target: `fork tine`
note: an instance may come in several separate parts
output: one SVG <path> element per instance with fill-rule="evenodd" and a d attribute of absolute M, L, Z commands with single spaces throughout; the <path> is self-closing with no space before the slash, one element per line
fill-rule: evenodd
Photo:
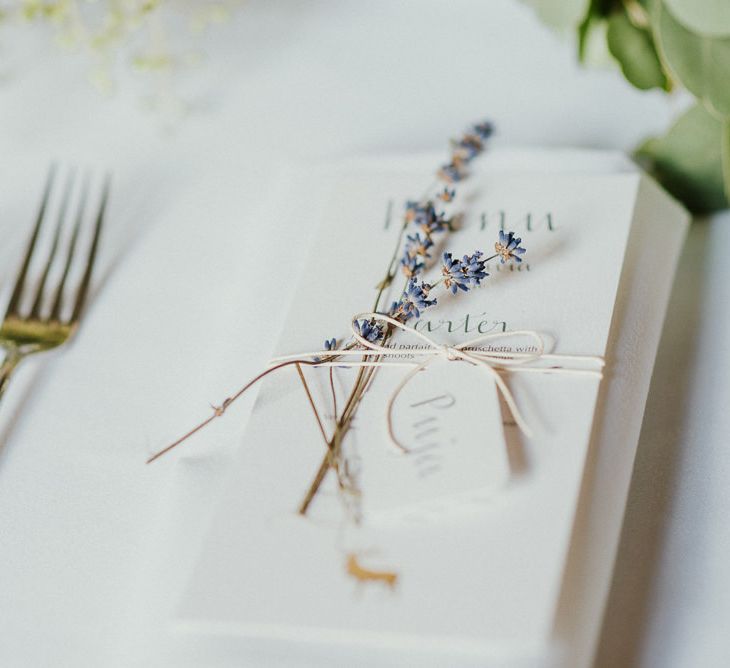
<path fill-rule="evenodd" d="M 66 187 L 59 212 L 52 244 L 47 261 L 42 273 L 36 292 L 30 315 L 31 318 L 39 318 L 42 305 L 46 282 L 57 252 L 60 237 L 75 179 L 75 173 L 72 169 L 66 180 Z"/>
<path fill-rule="evenodd" d="M 56 290 L 52 307 L 49 318 L 52 321 L 60 321 L 65 285 L 72 265 L 80 229 L 84 216 L 89 186 L 89 178 L 88 174 L 84 179 L 80 196 L 76 218 L 71 236 L 68 245 L 66 261 L 58 286 Z"/>
<path fill-rule="evenodd" d="M 110 177 L 108 174 L 105 179 L 100 203 L 95 225 L 94 233 L 88 257 L 85 271 L 78 290 L 70 324 L 75 326 L 78 322 L 88 294 L 93 268 L 97 254 L 99 240 L 108 200 L 110 185 Z"/>
<path fill-rule="evenodd" d="M 56 166 L 52 165 L 49 170 L 42 200 L 33 232 L 27 248 L 26 256 L 19 272 L 17 278 L 6 312 L 6 316 L 17 315 L 21 299 L 23 295 L 25 281 L 45 214 L 50 196 L 55 175 Z"/>

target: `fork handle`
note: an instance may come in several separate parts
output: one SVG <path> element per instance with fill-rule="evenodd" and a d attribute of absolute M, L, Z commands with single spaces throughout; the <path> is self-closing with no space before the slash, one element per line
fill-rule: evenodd
<path fill-rule="evenodd" d="M 23 357 L 17 350 L 12 350 L 7 352 L 5 359 L 0 367 L 0 400 L 1 400 L 9 384 L 12 375 Z"/>

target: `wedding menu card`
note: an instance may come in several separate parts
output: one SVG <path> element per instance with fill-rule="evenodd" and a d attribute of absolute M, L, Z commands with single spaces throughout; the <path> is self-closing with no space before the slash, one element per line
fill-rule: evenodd
<path fill-rule="evenodd" d="M 656 345 L 687 218 L 685 212 L 638 171 L 555 170 L 489 159 L 461 187 L 463 217 L 436 252 L 452 251 L 455 256 L 493 248 L 500 229 L 514 231 L 528 250 L 521 265 L 489 261 L 483 287 L 443 299 L 409 324 L 439 346 L 461 344 L 488 333 L 496 336 L 484 345 L 503 352 L 533 352 L 534 341 L 509 332 L 536 331 L 554 358 L 535 360 L 532 372 L 502 374 L 531 433 L 520 432 L 488 372 L 462 361 L 436 359 L 410 381 L 394 403 L 393 429 L 410 453 L 398 454 L 387 439 L 386 403 L 409 368 L 391 364 L 378 368 L 343 446 L 358 482 L 356 524 L 331 470 L 304 517 L 297 512 L 325 453 L 325 441 L 305 391 L 304 378 L 328 434 L 358 369 L 329 368 L 283 368 L 265 379 L 205 545 L 177 615 L 180 628 L 241 638 L 262 656 L 286 646 L 294 665 L 352 665 L 352 655 L 365 665 L 589 666 L 606 594 Z M 320 349 L 325 338 L 347 339 L 353 315 L 369 311 L 398 239 L 404 203 L 432 180 L 423 165 L 371 161 L 350 164 L 312 179 L 312 188 L 326 194 L 324 206 L 310 206 L 309 217 L 318 219 L 302 275 L 292 281 L 292 299 L 276 354 L 285 355 Z M 425 343 L 399 331 L 389 345 L 400 353 L 387 361 L 414 361 Z M 622 462 L 609 484 L 587 469 L 602 461 L 618 436 L 613 456 Z M 398 297 L 403 281 L 395 280 L 385 304 Z M 352 568 L 386 576 L 359 580 Z M 595 358 L 605 358 L 604 379 L 596 373 Z"/>

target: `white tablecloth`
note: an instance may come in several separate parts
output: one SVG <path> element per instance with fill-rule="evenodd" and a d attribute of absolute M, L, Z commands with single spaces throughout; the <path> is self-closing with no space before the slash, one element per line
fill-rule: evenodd
<path fill-rule="evenodd" d="M 626 149 L 667 124 L 673 110 L 660 94 L 635 92 L 616 71 L 579 70 L 571 47 L 553 36 L 516 0 L 448 2 L 248 2 L 232 22 L 217 27 L 201 43 L 208 55 L 202 64 L 175 77 L 182 96 L 191 101 L 188 116 L 172 123 L 144 108 L 144 77 L 121 68 L 113 97 L 100 96 L 87 82 L 89 54 L 61 54 L 45 29 L 0 26 L 0 288 L 6 291 L 50 160 L 110 166 L 116 174 L 100 286 L 76 343 L 65 352 L 25 366 L 0 411 L 0 665 L 9 667 L 150 665 L 147 652 L 196 546 L 165 571 L 154 591 L 139 591 L 145 564 L 160 539 L 157 519 L 169 503 L 176 476 L 184 475 L 197 505 L 178 499 L 177 523 L 203 524 L 206 511 L 198 502 L 215 497 L 216 489 L 194 489 L 196 479 L 209 481 L 211 469 L 222 474 L 247 412 L 244 405 L 181 458 L 145 468 L 144 457 L 183 425 L 207 413 L 201 398 L 219 399 L 259 366 L 282 319 L 287 275 L 272 276 L 267 260 L 276 254 L 276 267 L 301 260 L 296 250 L 308 233 L 285 219 L 274 229 L 257 226 L 257 216 L 287 159 L 304 162 L 356 154 L 440 149 L 467 122 L 488 115 L 498 123 L 501 145 L 575 145 Z M 650 399 L 619 562 L 599 658 L 600 666 L 722 666 L 730 660 L 723 621 L 730 615 L 730 568 L 727 560 L 728 450 L 730 383 L 727 376 L 730 277 L 722 251 L 730 245 L 730 221 L 725 214 L 694 227 L 678 278 Z M 180 665 L 180 654 L 160 652 L 154 664 Z M 207 662 L 190 648 L 191 666 Z"/>

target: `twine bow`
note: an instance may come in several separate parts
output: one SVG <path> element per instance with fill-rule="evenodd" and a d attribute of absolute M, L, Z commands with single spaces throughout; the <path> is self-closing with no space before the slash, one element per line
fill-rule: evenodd
<path fill-rule="evenodd" d="M 481 368 L 490 376 L 504 400 L 517 426 L 525 436 L 532 437 L 532 432 L 516 403 L 514 396 L 498 371 L 581 374 L 601 378 L 604 361 L 602 357 L 586 355 L 562 355 L 545 353 L 545 344 L 540 334 L 532 330 L 517 330 L 508 332 L 488 333 L 456 345 L 440 344 L 424 334 L 387 315 L 373 312 L 365 312 L 353 316 L 351 324 L 353 338 L 365 349 L 327 350 L 275 358 L 272 362 L 278 363 L 293 359 L 309 358 L 317 362 L 316 366 L 332 367 L 397 366 L 411 369 L 398 384 L 389 398 L 386 411 L 388 431 L 391 442 L 400 452 L 407 453 L 408 449 L 398 439 L 394 431 L 392 414 L 397 398 L 409 382 L 420 372 L 424 370 L 436 359 L 465 362 Z M 404 350 L 385 346 L 368 340 L 361 335 L 356 322 L 362 319 L 387 323 L 391 326 L 415 336 L 425 343 L 427 347 L 420 349 L 407 349 L 410 354 L 425 357 L 421 362 L 392 361 L 393 357 L 402 357 Z M 510 337 L 522 337 L 533 341 L 535 350 L 528 352 L 487 350 L 477 347 L 498 339 L 503 340 Z M 594 368 L 577 368 L 565 366 L 565 362 L 586 362 Z M 343 356 L 372 357 L 377 359 L 343 360 Z M 552 366 L 535 366 L 535 362 L 552 362 Z"/>

